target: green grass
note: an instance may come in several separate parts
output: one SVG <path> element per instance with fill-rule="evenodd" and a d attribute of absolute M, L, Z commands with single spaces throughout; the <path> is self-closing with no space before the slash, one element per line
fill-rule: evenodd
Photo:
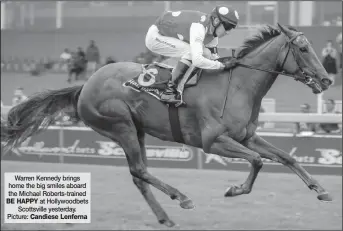
<path fill-rule="evenodd" d="M 328 203 L 323 203 L 317 200 L 315 192 L 309 190 L 297 176 L 292 174 L 276 174 L 260 173 L 251 194 L 230 198 L 223 198 L 224 191 L 229 185 L 242 183 L 247 178 L 247 173 L 228 171 L 190 170 L 149 168 L 150 172 L 165 182 L 175 187 L 192 199 L 196 206 L 195 210 L 184 210 L 180 208 L 177 201 L 173 201 L 163 193 L 153 188 L 156 197 L 165 209 L 171 219 L 179 225 L 175 229 L 292 229 L 342 229 L 342 176 L 315 176 L 320 183 L 333 195 L 335 201 Z M 2 173 L 2 194 L 4 189 L 3 180 L 4 172 L 91 172 L 91 198 L 92 222 L 88 224 L 3 224 L 2 216 L 2 229 L 19 230 L 27 229 L 32 230 L 74 230 L 78 229 L 97 230 L 104 229 L 108 230 L 133 229 L 168 229 L 158 224 L 154 215 L 133 183 L 127 167 L 96 166 L 90 165 L 32 163 L 1 161 Z"/>

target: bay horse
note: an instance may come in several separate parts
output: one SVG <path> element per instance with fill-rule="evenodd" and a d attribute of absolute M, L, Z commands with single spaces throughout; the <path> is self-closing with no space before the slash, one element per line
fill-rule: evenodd
<path fill-rule="evenodd" d="M 250 193 L 256 178 L 263 164 L 262 158 L 266 158 L 287 166 L 312 190 L 316 190 L 318 200 L 331 201 L 332 197 L 297 161 L 286 152 L 275 147 L 256 134 L 259 112 L 262 99 L 271 87 L 279 74 L 292 77 L 311 88 L 314 94 L 327 90 L 332 83 L 311 45 L 303 33 L 293 28 L 278 24 L 278 28 L 267 24 L 259 30 L 256 34 L 245 41 L 239 51 L 237 57 L 240 63 L 237 67 L 229 71 L 214 71 L 204 70 L 196 86 L 185 90 L 184 95 L 187 106 L 178 109 L 183 144 L 202 149 L 206 152 L 229 158 L 243 158 L 250 162 L 251 170 L 245 182 L 240 185 L 227 187 L 224 196 L 231 197 Z M 160 190 L 174 200 L 179 200 L 181 208 L 188 209 L 195 208 L 192 200 L 175 188 L 163 182 L 148 172 L 145 145 L 145 134 L 149 134 L 162 140 L 175 142 L 169 120 L 167 105 L 144 93 L 140 93 L 121 86 L 124 82 L 136 77 L 142 72 L 141 64 L 129 62 L 118 62 L 118 63 L 106 65 L 93 74 L 83 86 L 76 86 L 38 93 L 19 105 L 10 110 L 7 121 L 1 123 L 1 139 L 7 143 L 5 147 L 10 148 L 18 145 L 29 137 L 44 129 L 52 123 L 56 114 L 67 107 L 73 107 L 79 119 L 95 131 L 117 143 L 123 148 L 133 180 L 160 223 L 170 227 L 175 225 L 155 198 L 149 186 L 149 184 Z"/>

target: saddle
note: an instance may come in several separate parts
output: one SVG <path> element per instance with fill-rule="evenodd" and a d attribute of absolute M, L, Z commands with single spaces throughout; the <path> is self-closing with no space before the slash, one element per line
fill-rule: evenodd
<path fill-rule="evenodd" d="M 127 81 L 122 84 L 125 87 L 131 88 L 133 90 L 139 92 L 144 92 L 154 97 L 160 101 L 162 93 L 164 92 L 167 87 L 167 82 L 171 79 L 172 75 L 173 67 L 169 65 L 162 63 L 156 62 L 151 63 L 153 64 L 142 64 L 142 71 L 139 75 L 134 78 Z M 195 68 L 189 75 L 184 86 L 184 90 L 191 87 L 196 86 L 200 78 L 201 78 L 203 69 Z M 222 57 L 216 60 L 221 62 L 225 62 L 229 61 L 232 57 Z"/>
<path fill-rule="evenodd" d="M 154 97 L 159 100 L 161 100 L 161 96 L 164 91 L 167 87 L 167 82 L 171 79 L 172 75 L 173 67 L 169 65 L 162 63 L 155 62 L 151 64 L 146 64 L 142 65 L 142 72 L 138 76 L 123 83 L 123 86 L 130 88 L 138 92 L 144 92 Z M 195 86 L 198 82 L 201 76 L 202 69 L 195 69 L 189 76 L 188 80 L 186 81 L 185 88 L 189 88 Z"/>

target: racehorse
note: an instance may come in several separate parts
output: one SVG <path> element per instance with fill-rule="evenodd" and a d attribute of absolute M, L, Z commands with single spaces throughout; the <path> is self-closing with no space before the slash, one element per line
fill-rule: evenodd
<path fill-rule="evenodd" d="M 296 160 L 287 153 L 273 146 L 256 134 L 259 112 L 262 99 L 271 87 L 279 74 L 292 77 L 311 88 L 314 94 L 327 90 L 332 83 L 309 42 L 302 32 L 278 24 L 278 28 L 268 25 L 258 30 L 257 34 L 246 40 L 237 55 L 240 65 L 230 71 L 203 71 L 197 85 L 185 90 L 184 96 L 187 106 L 178 108 L 181 141 L 173 136 L 168 113 L 169 107 L 145 93 L 139 93 L 123 86 L 123 83 L 139 75 L 142 71 L 142 65 L 129 62 L 121 62 L 104 66 L 92 75 L 84 85 L 39 93 L 9 111 L 7 123 L 1 123 L 1 139 L 6 142 L 6 148 L 17 146 L 27 138 L 44 129 L 52 123 L 56 114 L 68 106 L 73 106 L 79 119 L 96 132 L 118 143 L 124 150 L 133 180 L 161 224 L 171 227 L 175 224 L 168 216 L 154 196 L 148 185 L 151 185 L 160 190 L 174 200 L 179 200 L 181 208 L 188 209 L 195 208 L 192 200 L 175 188 L 163 182 L 148 172 L 144 138 L 146 133 L 165 141 L 175 141 L 205 150 L 204 152 L 230 158 L 243 158 L 250 162 L 251 170 L 245 182 L 240 185 L 228 187 L 224 195 L 230 197 L 250 193 L 256 178 L 263 164 L 261 158 L 266 158 L 285 165 L 298 175 L 310 189 L 316 191 L 318 200 L 331 201 L 331 196 Z"/>

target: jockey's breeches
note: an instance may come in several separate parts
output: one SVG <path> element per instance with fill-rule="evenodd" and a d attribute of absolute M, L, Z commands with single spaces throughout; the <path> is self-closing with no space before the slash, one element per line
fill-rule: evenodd
<path fill-rule="evenodd" d="M 146 47 L 151 51 L 160 55 L 166 56 L 169 57 L 175 57 L 188 60 L 192 60 L 190 45 L 188 43 L 175 38 L 171 37 L 164 36 L 159 33 L 159 29 L 154 25 L 152 25 L 149 29 L 146 35 L 145 42 Z M 208 48 L 204 48 L 204 57 L 210 57 L 211 53 L 209 49 Z"/>

